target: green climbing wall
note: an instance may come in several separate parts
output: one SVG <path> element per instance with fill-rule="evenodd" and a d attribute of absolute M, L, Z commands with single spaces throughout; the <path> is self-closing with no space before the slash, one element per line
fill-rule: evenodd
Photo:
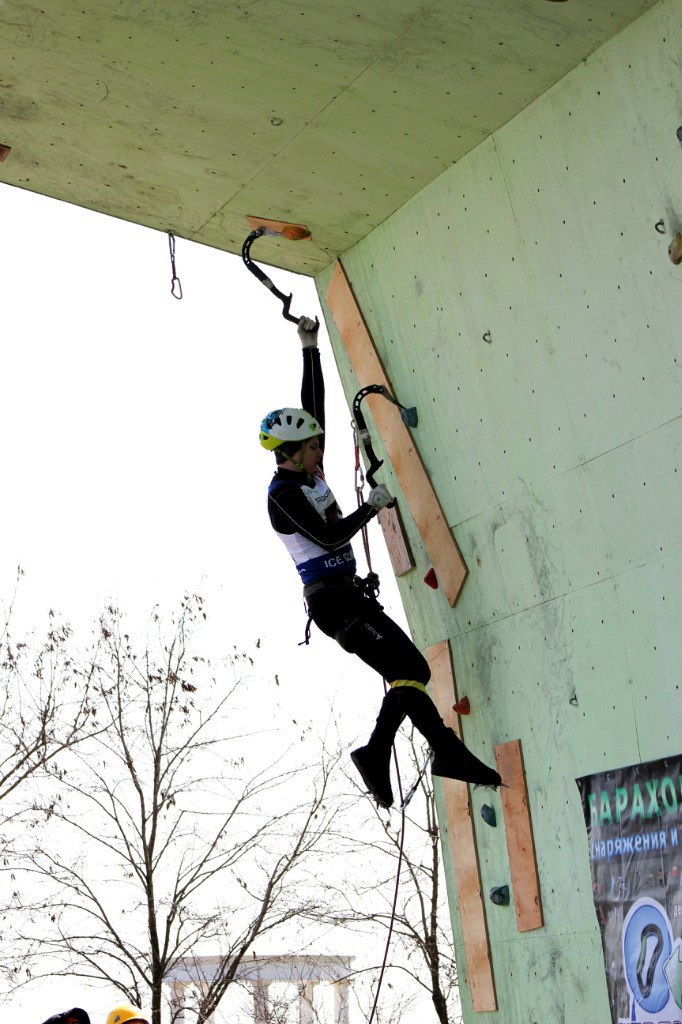
<path fill-rule="evenodd" d="M 471 1010 L 464 955 L 458 956 L 466 1021 L 492 1018 L 511 1024 L 601 1024 L 609 1019 L 601 944 L 591 893 L 587 840 L 575 778 L 586 774 L 677 753 L 682 746 L 680 671 L 681 472 L 680 351 L 682 344 L 682 269 L 669 262 L 666 245 L 682 227 L 682 150 L 675 133 L 682 120 L 682 2 L 664 0 L 427 187 L 344 256 L 343 263 L 387 371 L 403 404 L 419 406 L 419 426 L 412 434 L 471 573 L 455 609 L 422 583 L 428 557 L 403 502 L 403 513 L 418 566 L 399 582 L 414 637 L 422 647 L 450 638 L 459 693 L 469 695 L 473 714 L 462 721 L 466 741 L 490 761 L 495 745 L 518 737 L 522 740 L 545 918 L 545 928 L 519 935 L 512 908 L 486 907 L 499 1011 L 477 1014 Z M 476 813 L 489 794 L 472 793 L 484 893 L 510 879 L 504 829 L 489 829 Z M 330 317 L 328 324 L 349 396 L 356 382 Z M 458 949 L 462 953 L 460 919 L 453 899 L 453 922 Z M 330 275 L 326 270 L 316 280 L 323 299 Z"/>

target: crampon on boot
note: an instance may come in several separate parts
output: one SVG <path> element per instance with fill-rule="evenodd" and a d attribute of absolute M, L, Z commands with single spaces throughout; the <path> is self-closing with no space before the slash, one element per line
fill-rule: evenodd
<path fill-rule="evenodd" d="M 450 734 L 447 738 L 443 736 L 439 738 L 438 746 L 434 750 L 434 755 L 431 767 L 432 775 L 460 780 L 476 785 L 489 786 L 496 789 L 501 783 L 501 778 L 498 772 L 488 766 L 474 755 L 457 736 L 453 730 L 444 726 L 444 732 Z"/>
<path fill-rule="evenodd" d="M 393 797 L 390 779 L 390 746 L 387 752 L 369 744 L 352 751 L 350 757 L 371 796 L 375 799 L 378 805 L 384 808 L 390 808 L 393 803 Z"/>

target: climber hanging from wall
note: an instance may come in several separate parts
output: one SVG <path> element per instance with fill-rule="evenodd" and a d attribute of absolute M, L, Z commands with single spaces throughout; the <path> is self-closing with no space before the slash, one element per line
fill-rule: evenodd
<path fill-rule="evenodd" d="M 268 509 L 272 526 L 287 548 L 300 575 L 309 618 L 321 631 L 382 675 L 390 687 L 383 700 L 375 727 L 366 745 L 352 751 L 351 758 L 369 792 L 380 806 L 388 808 L 393 802 L 390 774 L 390 759 L 394 736 L 406 715 L 433 748 L 432 774 L 493 787 L 500 785 L 500 775 L 477 758 L 443 722 L 426 689 L 430 676 L 429 664 L 402 629 L 383 612 L 371 579 L 358 578 L 351 540 L 380 510 L 394 501 L 384 485 L 373 486 L 366 501 L 345 518 L 324 478 L 323 461 L 325 422 L 324 383 L 318 347 L 318 322 L 301 316 L 297 329 L 302 346 L 303 366 L 301 408 L 282 408 L 269 413 L 261 423 L 260 444 L 274 453 L 278 465 L 268 491 Z"/>

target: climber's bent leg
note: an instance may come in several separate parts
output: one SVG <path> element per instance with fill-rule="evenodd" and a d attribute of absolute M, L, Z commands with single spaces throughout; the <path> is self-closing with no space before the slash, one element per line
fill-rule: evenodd
<path fill-rule="evenodd" d="M 481 761 L 468 749 L 451 728 L 447 727 L 441 718 L 435 705 L 426 691 L 425 686 L 417 681 L 406 679 L 393 681 L 391 693 L 395 693 L 398 699 L 398 705 L 428 742 L 434 753 L 431 771 L 433 775 L 457 779 L 474 784 L 497 787 L 501 782 L 499 774 Z"/>

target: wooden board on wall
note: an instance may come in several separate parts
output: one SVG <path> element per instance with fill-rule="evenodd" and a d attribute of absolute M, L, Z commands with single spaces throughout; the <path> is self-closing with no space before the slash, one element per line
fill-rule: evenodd
<path fill-rule="evenodd" d="M 398 506 L 394 504 L 393 508 L 384 508 L 379 511 L 377 518 L 381 526 L 394 573 L 398 576 L 402 576 L 412 569 L 415 565 L 409 543 L 403 525 Z"/>
<path fill-rule="evenodd" d="M 442 779 L 446 808 L 450 854 L 453 865 L 473 1009 L 478 1012 L 497 1010 L 497 1004 L 475 835 L 467 784 L 456 780 Z M 426 649 L 426 655 L 432 674 L 429 686 L 431 694 L 443 720 L 460 735 L 459 716 L 451 709 L 457 698 L 449 642 L 443 641 Z"/>
<path fill-rule="evenodd" d="M 367 401 L 396 475 L 434 567 L 440 584 L 451 607 L 455 604 L 467 576 L 467 569 L 408 429 L 402 421 L 398 408 L 380 396 L 368 396 Z M 326 295 L 326 300 L 344 344 L 360 387 L 380 383 L 392 390 L 368 329 L 340 261 L 336 262 Z"/>
<path fill-rule="evenodd" d="M 498 770 L 505 785 L 500 789 L 502 803 L 516 916 L 517 930 L 521 932 L 543 927 L 543 916 L 537 868 L 520 739 L 495 746 L 495 751 Z"/>

